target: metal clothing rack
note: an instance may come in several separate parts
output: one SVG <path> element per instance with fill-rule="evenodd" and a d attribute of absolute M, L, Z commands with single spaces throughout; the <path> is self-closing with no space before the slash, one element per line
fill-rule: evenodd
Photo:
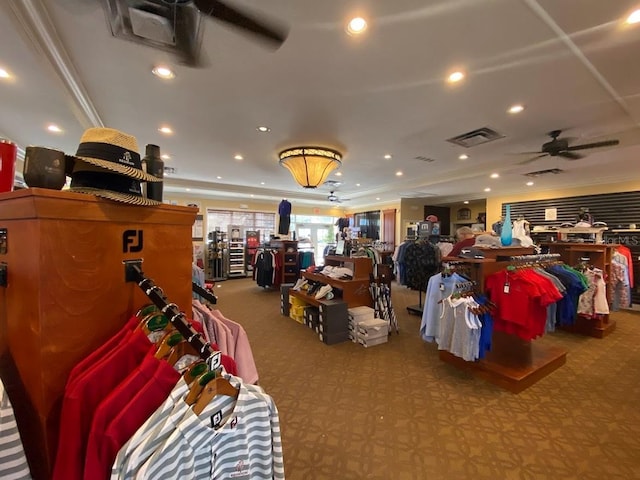
<path fill-rule="evenodd" d="M 198 331 L 188 321 L 184 313 L 179 310 L 176 304 L 167 302 L 166 296 L 161 288 L 155 285 L 153 281 L 145 276 L 138 263 L 132 262 L 125 262 L 125 277 L 127 281 L 135 281 L 140 288 L 168 319 L 176 329 L 194 348 L 206 362 L 211 371 L 217 370 L 221 365 L 221 352 L 214 350 L 210 343 L 206 341 Z"/>
<path fill-rule="evenodd" d="M 557 260 L 562 256 L 558 253 L 554 253 L 550 254 L 542 254 L 522 255 L 512 256 L 508 259 L 513 262 L 535 262 L 546 261 Z"/>
<path fill-rule="evenodd" d="M 196 293 L 205 299 L 212 304 L 217 304 L 217 297 L 211 292 L 194 282 L 192 282 L 192 291 Z"/>

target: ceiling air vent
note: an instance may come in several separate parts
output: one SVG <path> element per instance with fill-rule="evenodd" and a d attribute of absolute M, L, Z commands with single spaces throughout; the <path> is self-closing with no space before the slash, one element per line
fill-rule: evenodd
<path fill-rule="evenodd" d="M 424 156 L 415 156 L 414 159 L 428 163 L 436 162 L 434 158 L 432 158 Z"/>
<path fill-rule="evenodd" d="M 447 141 L 466 148 L 472 147 L 493 141 L 504 137 L 505 136 L 488 127 L 482 127 L 482 128 L 471 131 L 449 139 Z"/>
<path fill-rule="evenodd" d="M 324 183 L 324 185 L 326 185 L 330 187 L 338 187 L 343 184 L 342 183 L 342 182 L 334 180 L 326 180 Z"/>
<path fill-rule="evenodd" d="M 554 169 L 549 169 L 532 172 L 524 174 L 522 175 L 529 177 L 538 177 L 543 175 L 556 174 L 564 173 L 564 170 L 563 170 L 556 168 L 552 168 Z"/>

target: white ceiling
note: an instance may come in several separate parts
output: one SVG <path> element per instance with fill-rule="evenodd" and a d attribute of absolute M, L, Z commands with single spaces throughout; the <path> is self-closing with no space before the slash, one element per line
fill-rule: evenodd
<path fill-rule="evenodd" d="M 206 20 L 203 48 L 210 62 L 205 69 L 192 69 L 177 65 L 170 54 L 112 37 L 99 0 L 3 0 L 0 18 L 0 66 L 15 75 L 13 81 L 0 81 L 0 133 L 25 146 L 31 144 L 54 146 L 73 154 L 85 127 L 102 124 L 134 134 L 141 145 L 156 143 L 173 158 L 166 163 L 177 169 L 177 176 L 166 179 L 166 190 L 222 197 L 290 198 L 302 203 L 326 204 L 327 186 L 315 191 L 303 190 L 277 162 L 278 150 L 302 143 L 340 148 L 344 156 L 337 194 L 351 199 L 349 208 L 397 200 L 402 196 L 434 196 L 433 202 L 481 198 L 524 191 L 630 180 L 640 173 L 640 24 L 626 26 L 623 19 L 640 6 L 640 0 L 396 0 L 392 1 L 308 0 L 228 1 L 267 14 L 290 25 L 290 36 L 276 53 L 222 24 Z M 589 151 L 579 162 L 549 157 L 524 166 L 517 164 L 528 157 L 509 153 L 538 150 L 552 129 L 561 129 L 578 144 L 602 138 L 620 138 L 620 147 Z M 489 144 L 463 149 L 445 139 L 486 125 L 506 136 Z M 346 21 L 357 13 L 370 20 L 365 35 L 353 38 L 345 33 Z M 525 172 L 558 167 L 566 173 L 536 179 L 534 187 L 525 187 Z M 178 76 L 171 82 L 152 77 L 150 69 L 159 62 L 171 65 Z M 447 85 L 445 77 L 457 68 L 467 72 L 461 84 Z M 505 111 L 516 102 L 527 106 L 523 114 L 511 115 Z M 168 138 L 156 131 L 162 123 L 170 125 L 176 133 Z M 45 128 L 48 123 L 60 124 L 64 134 L 50 134 Z M 268 125 L 272 132 L 260 135 L 257 125 Z M 414 158 L 418 155 L 435 159 L 431 164 Z M 488 178 L 493 171 L 502 174 L 498 180 Z M 245 157 L 241 162 L 232 158 L 238 153 Z M 462 152 L 471 158 L 459 161 Z"/>

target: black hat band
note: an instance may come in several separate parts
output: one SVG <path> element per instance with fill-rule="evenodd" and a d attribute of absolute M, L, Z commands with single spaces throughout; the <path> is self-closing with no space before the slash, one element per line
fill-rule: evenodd
<path fill-rule="evenodd" d="M 141 170 L 142 166 L 140 156 L 137 152 L 133 151 L 111 144 L 96 142 L 84 142 L 79 145 L 76 154 L 77 157 L 84 157 L 98 159 Z"/>
<path fill-rule="evenodd" d="M 90 188 L 106 190 L 138 196 L 142 196 L 141 186 L 139 181 L 123 175 L 112 173 L 89 171 L 75 171 L 72 177 L 71 188 Z"/>

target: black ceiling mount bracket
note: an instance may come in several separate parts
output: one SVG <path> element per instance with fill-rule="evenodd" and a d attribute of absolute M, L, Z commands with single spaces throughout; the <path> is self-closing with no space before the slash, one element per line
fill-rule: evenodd
<path fill-rule="evenodd" d="M 7 235 L 8 237 L 8 232 L 7 228 L 0 228 L 0 254 L 7 254 L 8 248 L 8 242 Z"/>
<path fill-rule="evenodd" d="M 125 281 L 126 283 L 133 282 L 137 282 L 140 274 L 142 270 L 141 269 L 143 259 L 133 259 L 131 260 L 123 260 L 124 267 Z"/>
<path fill-rule="evenodd" d="M 7 263 L 1 261 L 0 266 L 0 287 L 7 287 L 8 285 L 8 267 Z"/>

